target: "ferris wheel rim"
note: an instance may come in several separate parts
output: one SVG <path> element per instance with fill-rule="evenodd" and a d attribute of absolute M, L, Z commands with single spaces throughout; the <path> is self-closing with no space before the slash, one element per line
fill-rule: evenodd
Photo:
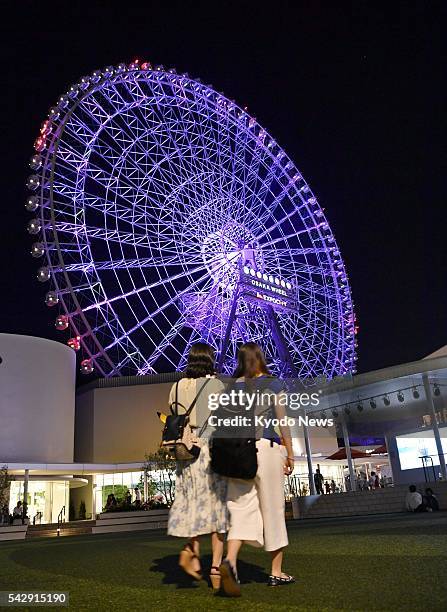
<path fill-rule="evenodd" d="M 50 191 L 50 210 L 53 236 L 57 251 L 60 266 L 63 271 L 63 276 L 65 280 L 65 288 L 58 287 L 58 281 L 53 271 L 53 264 L 49 257 L 47 237 L 45 232 L 43 232 L 47 255 L 48 264 L 52 271 L 52 278 L 60 294 L 62 303 L 67 315 L 70 314 L 67 306 L 63 297 L 65 289 L 68 289 L 71 297 L 77 307 L 77 313 L 80 317 L 88 334 L 98 347 L 102 355 L 110 364 L 115 370 L 115 365 L 109 358 L 105 349 L 93 331 L 81 305 L 77 299 L 70 277 L 66 269 L 63 252 L 60 246 L 56 225 L 55 210 L 53 194 L 53 183 L 51 180 Z M 64 128 L 59 131 L 57 138 L 52 141 L 53 147 L 53 152 L 51 152 L 49 147 L 46 156 L 46 161 L 51 158 L 51 175 L 53 180 L 56 163 L 56 154 L 59 144 L 64 133 L 66 124 L 75 111 L 87 97 L 101 90 L 102 81 L 98 81 L 93 87 L 86 90 L 82 96 L 77 99 L 73 105 L 65 115 L 63 119 L 63 124 Z M 341 320 L 343 315 L 341 301 L 337 299 L 337 303 L 338 313 Z M 279 147 L 285 158 L 293 165 L 290 167 L 296 170 L 296 167 L 284 151 Z M 288 246 L 287 237 L 280 236 L 276 241 L 282 242 Z M 339 250 L 329 226 L 327 224 L 325 229 L 329 228 L 330 235 L 333 240 L 334 247 Z M 42 205 L 40 213 L 43 227 L 44 221 L 44 207 Z M 81 340 L 86 351 L 92 356 L 87 344 L 84 344 L 84 336 Z M 298 205 L 292 200 L 294 209 L 292 215 L 297 214 Z M 327 233 L 324 237 L 318 226 L 318 232 L 319 236 L 322 241 L 327 237 Z M 316 252 L 315 255 L 320 265 L 322 264 L 320 257 L 320 253 Z M 274 154 L 267 149 L 263 144 L 263 150 L 268 152 L 271 158 Z M 282 206 L 281 200 L 274 200 L 276 206 Z M 307 233 L 310 237 L 310 231 L 315 230 L 315 227 L 310 228 L 306 228 Z M 246 113 L 238 105 L 233 106 L 242 112 L 240 113 Z M 271 137 L 266 130 L 260 128 L 270 139 Z M 104 124 L 100 124 L 99 132 L 104 128 Z M 114 116 L 117 116 L 121 114 L 118 109 Z M 238 124 L 238 119 L 233 118 L 235 124 Z M 116 372 L 114 370 L 107 375 L 112 375 Z M 43 199 L 43 180 L 41 198 Z M 138 106 L 137 100 L 132 106 Z M 313 193 L 309 190 L 311 197 L 313 197 Z M 270 211 L 267 216 L 271 215 L 273 211 Z M 228 99 L 221 95 L 228 103 Z M 326 253 L 327 258 L 330 261 L 328 254 Z M 92 146 L 89 150 L 91 155 Z M 311 238 L 313 245 L 315 241 Z M 189 79 L 193 83 L 196 81 Z M 246 125 L 247 133 L 249 129 Z M 75 325 L 71 320 L 71 325 Z M 256 121 L 255 124 L 260 127 Z M 305 258 L 307 263 L 307 254 Z M 124 78 L 122 82 L 126 82 Z"/>

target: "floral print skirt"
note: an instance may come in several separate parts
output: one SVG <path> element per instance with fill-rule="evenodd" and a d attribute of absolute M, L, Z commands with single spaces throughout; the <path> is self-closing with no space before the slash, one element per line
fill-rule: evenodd
<path fill-rule="evenodd" d="M 228 517 L 226 500 L 227 494 L 227 479 L 216 474 L 211 470 L 209 445 L 207 440 L 200 440 L 201 451 L 199 457 L 195 460 L 177 463 L 175 491 L 175 498 L 169 513 L 168 524 L 168 535 L 189 538 L 214 532 L 225 533 L 228 529 Z"/>

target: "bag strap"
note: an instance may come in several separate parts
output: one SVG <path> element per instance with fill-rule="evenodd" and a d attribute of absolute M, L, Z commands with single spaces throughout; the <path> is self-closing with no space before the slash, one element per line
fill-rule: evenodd
<path fill-rule="evenodd" d="M 173 403 L 171 403 L 169 407 L 172 415 L 177 416 L 178 416 L 178 386 L 180 381 L 177 381 L 175 385 L 175 402 L 174 400 L 175 407 L 175 411 L 173 408 Z"/>
<path fill-rule="evenodd" d="M 201 388 L 199 390 L 190 406 L 186 412 L 186 416 L 189 416 L 195 405 L 200 395 L 204 389 L 211 379 L 209 377 L 203 384 Z"/>

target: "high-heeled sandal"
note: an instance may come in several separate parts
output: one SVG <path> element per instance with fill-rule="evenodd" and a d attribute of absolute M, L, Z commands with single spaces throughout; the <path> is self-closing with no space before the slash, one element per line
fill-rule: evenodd
<path fill-rule="evenodd" d="M 180 553 L 179 560 L 179 565 L 186 573 L 192 577 L 197 580 L 201 580 L 202 576 L 201 569 L 197 570 L 193 569 L 193 563 L 194 559 L 200 560 L 193 550 L 190 544 L 186 544 Z"/>
<path fill-rule="evenodd" d="M 222 588 L 225 594 L 230 597 L 240 597 L 241 595 L 240 583 L 236 573 L 229 562 L 225 559 L 219 567 L 220 574 L 222 579 Z"/>
<path fill-rule="evenodd" d="M 210 572 L 209 576 L 212 587 L 214 591 L 219 591 L 221 586 L 221 575 L 218 566 L 212 566 Z"/>

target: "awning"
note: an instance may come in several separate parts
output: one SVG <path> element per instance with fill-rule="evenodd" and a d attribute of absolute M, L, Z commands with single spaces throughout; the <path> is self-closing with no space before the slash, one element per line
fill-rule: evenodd
<path fill-rule="evenodd" d="M 347 460 L 347 455 L 346 448 L 341 448 L 326 459 L 337 460 Z M 351 455 L 352 459 L 366 458 L 370 457 L 370 453 L 366 453 L 362 451 L 357 450 L 351 447 Z"/>

